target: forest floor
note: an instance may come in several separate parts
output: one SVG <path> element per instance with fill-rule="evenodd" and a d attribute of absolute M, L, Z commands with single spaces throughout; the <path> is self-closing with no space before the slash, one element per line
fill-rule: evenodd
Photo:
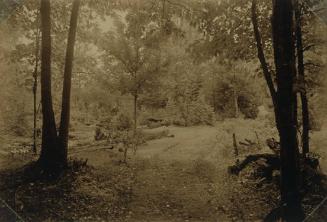
<path fill-rule="evenodd" d="M 240 159 L 249 154 L 270 152 L 264 143 L 267 138 L 276 137 L 276 130 L 264 121 L 246 120 L 227 120 L 219 123 L 215 126 L 179 127 L 172 126 L 144 130 L 151 132 L 169 130 L 169 134 L 174 136 L 149 141 L 145 144 L 138 147 L 136 154 L 130 151 L 127 164 L 122 163 L 123 153 L 119 152 L 118 148 L 110 149 L 108 145 L 102 141 L 94 141 L 95 126 L 76 125 L 73 129 L 70 144 L 70 158 L 75 159 L 88 159 L 88 166 L 82 166 L 82 161 L 74 163 L 69 171 L 58 181 L 51 182 L 43 181 L 33 181 L 25 178 L 26 168 L 20 168 L 34 158 L 27 154 L 5 154 L 14 146 L 24 143 L 24 139 L 0 151 L 0 164 L 1 170 L 0 195 L 27 221 L 156 221 L 160 222 L 169 221 L 261 221 L 278 203 L 278 192 L 275 184 L 251 178 L 250 171 L 245 169 L 241 176 L 230 175 L 227 170 L 229 166 L 235 164 L 232 135 L 234 132 L 238 141 L 251 140 L 257 144 L 256 148 L 245 146 L 239 146 Z M 322 170 L 327 169 L 327 154 L 323 147 L 327 144 L 326 134 L 327 129 L 323 127 L 322 131 L 316 132 L 312 135 L 312 143 L 321 156 Z M 319 196 L 317 203 L 321 200 Z"/>

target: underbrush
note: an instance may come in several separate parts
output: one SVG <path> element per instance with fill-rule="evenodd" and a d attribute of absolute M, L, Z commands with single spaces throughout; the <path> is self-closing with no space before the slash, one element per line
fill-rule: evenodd
<path fill-rule="evenodd" d="M 109 165 L 97 168 L 85 165 L 85 161 L 75 160 L 70 161 L 69 167 L 59 179 L 52 181 L 36 178 L 31 164 L 0 173 L 1 179 L 1 197 L 7 201 L 26 221 L 96 221 L 141 221 L 159 218 L 172 221 L 213 221 L 218 218 L 222 221 L 259 220 L 269 210 L 271 206 L 266 199 L 257 194 L 251 193 L 249 188 L 244 186 L 234 176 L 229 176 L 222 166 L 200 159 L 192 161 L 171 161 L 167 162 L 159 159 L 146 159 L 142 160 L 135 160 L 128 164 L 122 164 L 114 161 Z M 266 205 L 262 205 L 265 199 Z"/>
<path fill-rule="evenodd" d="M 248 156 L 243 160 L 230 167 L 229 168 L 229 173 L 237 175 L 238 179 L 244 187 L 252 193 L 256 192 L 270 200 L 271 210 L 266 216 L 264 221 L 277 221 L 281 217 L 282 211 L 280 195 L 280 165 L 279 156 L 275 154 L 269 154 L 256 154 Z M 311 214 L 315 208 L 317 206 L 323 201 L 327 194 L 327 178 L 320 170 L 318 166 L 318 159 L 315 157 L 308 157 L 305 162 L 301 161 L 302 182 L 301 187 L 302 204 L 304 211 L 307 216 Z M 321 213 L 316 216 L 316 221 L 325 221 L 319 218 Z"/>
<path fill-rule="evenodd" d="M 275 206 L 270 202 L 269 195 L 275 191 L 270 188 L 270 193 L 265 189 L 258 189 L 254 192 L 251 186 L 244 186 L 244 181 L 239 180 L 239 178 L 228 174 L 222 163 L 217 164 L 201 159 L 197 159 L 193 161 L 167 162 L 163 163 L 158 159 L 146 159 L 138 163 L 137 167 L 138 171 L 137 184 L 135 191 L 135 195 L 141 194 L 146 189 L 146 198 L 139 201 L 146 210 L 145 215 L 159 216 L 165 215 L 164 219 L 171 221 L 259 221 Z M 143 219 L 148 217 L 144 217 L 139 220 Z"/>
<path fill-rule="evenodd" d="M 134 179 L 132 170 L 125 165 L 118 164 L 105 169 L 96 169 L 85 164 L 85 161 L 77 160 L 71 160 L 68 167 L 58 180 L 49 180 L 37 177 L 35 172 L 35 168 L 33 163 L 22 167 L 4 171 L 0 173 L 1 181 L 1 197 L 8 202 L 11 207 L 27 221 L 112 221 L 126 214 L 132 193 L 132 184 Z"/>

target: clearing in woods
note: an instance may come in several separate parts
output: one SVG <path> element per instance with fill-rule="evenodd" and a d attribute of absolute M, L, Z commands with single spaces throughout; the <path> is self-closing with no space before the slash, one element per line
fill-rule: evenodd
<path fill-rule="evenodd" d="M 273 128 L 266 127 L 262 124 L 249 120 L 236 120 L 231 123 L 226 121 L 215 126 L 175 127 L 171 126 L 148 130 L 148 132 L 158 132 L 169 129 L 169 134 L 174 136 L 149 141 L 137 149 L 136 156 L 130 151 L 128 164 L 133 170 L 135 178 L 132 189 L 132 196 L 128 205 L 129 210 L 127 217 L 132 221 L 224 221 L 237 220 L 241 218 L 251 220 L 263 218 L 269 210 L 270 204 L 258 191 L 257 195 L 247 196 L 249 190 L 242 188 L 242 182 L 235 183 L 238 179 L 227 174 L 227 166 L 234 164 L 235 160 L 232 142 L 232 133 L 236 133 L 238 140 L 249 139 L 253 141 L 257 140 L 255 132 L 261 126 L 267 131 L 260 135 L 262 145 L 267 134 L 275 134 Z M 101 149 L 94 152 L 80 152 L 71 155 L 78 158 L 87 158 L 90 164 L 98 168 L 110 167 L 117 159 L 122 159 L 122 154 L 115 150 Z M 249 126 L 254 126 L 253 131 L 249 130 Z M 258 152 L 250 150 L 243 153 Z M 241 192 L 244 198 L 239 196 Z"/>
<path fill-rule="evenodd" d="M 28 221 L 41 221 L 46 218 L 50 218 L 54 220 L 103 221 L 236 221 L 244 220 L 249 221 L 261 220 L 278 201 L 275 191 L 268 192 L 270 184 L 258 186 L 258 182 L 251 185 L 248 180 L 244 181 L 244 177 L 230 176 L 227 171 L 227 167 L 235 163 L 232 134 L 235 133 L 238 141 L 250 140 L 261 144 L 262 149 L 253 150 L 244 146 L 240 152 L 240 158 L 250 153 L 269 152 L 265 145 L 265 139 L 276 135 L 275 129 L 260 121 L 244 120 L 231 120 L 218 123 L 214 126 L 178 127 L 171 126 L 144 130 L 153 133 L 168 129 L 171 136 L 149 141 L 145 144 L 138 147 L 136 154 L 129 150 L 128 164 L 120 163 L 124 156 L 117 148 L 111 149 L 102 141 L 94 143 L 94 126 L 78 126 L 72 132 L 70 146 L 70 154 L 72 158 L 88 159 L 88 164 L 93 167 L 91 171 L 80 176 L 72 185 L 74 191 L 58 200 L 58 195 L 49 196 L 54 188 L 50 186 L 45 187 L 47 200 L 46 204 L 40 199 L 29 200 L 22 198 L 23 205 L 18 211 L 27 216 Z M 326 132 L 324 130 L 313 135 L 313 144 L 323 144 L 321 133 Z M 29 206 L 35 205 L 39 207 L 39 215 L 29 211 Z M 56 206 L 57 201 L 61 202 L 61 207 Z M 51 208 L 43 212 L 44 208 Z M 258 135 L 257 139 L 255 131 Z"/>

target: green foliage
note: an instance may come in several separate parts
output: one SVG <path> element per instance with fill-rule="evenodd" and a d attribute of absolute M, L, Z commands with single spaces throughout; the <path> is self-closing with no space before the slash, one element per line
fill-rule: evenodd
<path fill-rule="evenodd" d="M 3 126 L 8 134 L 19 136 L 25 136 L 30 135 L 32 127 L 30 123 L 31 123 L 29 114 L 26 109 L 26 103 L 25 105 L 23 101 L 13 101 L 9 104 L 7 104 L 7 110 L 2 111 L 2 117 L 4 125 Z"/>
<path fill-rule="evenodd" d="M 74 63 L 72 99 L 73 100 L 72 117 L 83 122 L 100 121 L 109 117 L 114 120 L 122 110 L 133 110 L 131 96 L 138 94 L 138 113 L 148 113 L 139 119 L 141 123 L 149 117 L 159 118 L 182 125 L 211 124 L 215 114 L 222 117 L 235 117 L 235 96 L 240 113 L 246 118 L 255 118 L 258 112 L 257 108 L 262 102 L 262 97 L 266 97 L 265 87 L 260 73 L 256 70 L 259 66 L 250 59 L 256 57 L 249 11 L 251 1 L 230 0 L 218 2 L 214 0 L 201 1 L 193 0 L 179 2 L 175 0 L 169 1 L 150 1 L 146 0 L 128 1 L 115 0 L 111 1 L 99 0 L 85 0 L 82 5 L 77 35 L 76 52 Z M 8 17 L 8 36 L 1 38 L 2 45 L 10 45 L 6 51 L 1 57 L 10 62 L 11 69 L 9 75 L 17 80 L 9 82 L 10 86 L 17 85 L 19 93 L 12 92 L 12 97 L 0 97 L 10 103 L 10 109 L 25 112 L 14 117 L 12 113 L 3 114 L 6 120 L 17 119 L 17 123 L 30 117 L 27 113 L 30 108 L 22 108 L 23 94 L 30 96 L 35 58 L 35 37 L 39 23 L 38 14 L 39 2 L 32 0 L 26 0 L 16 8 L 15 13 Z M 56 0 L 52 4 L 53 61 L 53 91 L 57 92 L 61 88 L 63 67 L 69 19 L 69 11 L 72 1 Z M 320 95 L 324 80 L 321 69 L 325 52 L 321 47 L 316 46 L 305 52 L 306 64 L 306 83 L 310 96 Z M 267 59 L 271 61 L 271 45 L 269 16 L 271 12 L 271 2 L 266 0 L 258 3 L 258 17 Z M 307 11 L 303 20 L 305 33 L 304 40 L 306 46 L 315 43 L 320 44 L 324 38 L 324 29 L 314 22 L 312 16 Z M 54 107 L 60 106 L 60 93 L 53 93 Z M 314 0 L 308 6 L 312 7 L 318 3 Z M 24 88 L 24 93 L 19 92 L 19 87 Z M 127 119 L 124 128 L 128 126 Z M 18 100 L 11 100 L 14 96 Z M 317 116 L 321 116 L 319 109 Z M 159 115 L 160 111 L 166 115 Z"/>
<path fill-rule="evenodd" d="M 24 78 L 20 78 L 21 72 L 19 72 L 10 65 L 5 59 L 0 62 L 0 75 L 2 80 L 0 83 L 0 126 L 1 130 L 3 130 L 4 134 L 9 134 L 19 136 L 24 136 L 31 135 L 27 132 L 33 132 L 29 129 L 32 129 L 31 124 L 32 96 L 31 91 L 29 91 Z M 2 48 L 0 44 L 0 49 L 4 49 L 0 53 L 1 54 L 7 52 L 8 48 Z"/>
<path fill-rule="evenodd" d="M 234 78 L 227 78 L 216 82 L 216 83 L 211 101 L 213 104 L 216 112 L 223 117 L 235 117 L 235 100 L 236 98 L 239 111 L 243 114 L 245 118 L 256 118 L 258 113 L 258 105 L 260 105 L 258 99 L 257 93 L 253 89 L 249 88 L 254 86 L 247 85 L 244 79 L 240 79 L 239 77 Z"/>
<path fill-rule="evenodd" d="M 256 118 L 258 113 L 258 106 L 261 105 L 262 98 L 265 97 L 265 93 L 260 95 L 257 93 L 264 90 L 264 83 L 262 79 L 258 77 L 256 68 L 258 64 L 251 62 L 236 61 L 227 63 L 216 59 L 203 64 L 206 70 L 205 76 L 206 76 L 204 84 L 205 88 L 204 95 L 209 104 L 213 106 L 216 113 L 222 118 L 226 118 L 235 117 L 236 109 L 246 118 Z M 237 107 L 235 106 L 237 101 Z"/>
<path fill-rule="evenodd" d="M 156 24 L 150 21 L 145 11 L 130 10 L 123 18 L 119 17 L 114 18 L 115 32 L 108 32 L 102 42 L 101 47 L 104 51 L 103 59 L 105 67 L 113 73 L 116 77 L 118 88 L 123 94 L 130 94 L 134 96 L 138 96 L 152 86 L 158 76 L 162 61 L 162 57 L 158 47 L 159 41 L 159 30 Z"/>
<path fill-rule="evenodd" d="M 139 105 L 143 106 L 149 109 L 158 109 L 165 108 L 167 104 L 168 100 L 168 98 L 167 97 L 163 95 L 158 93 L 159 94 L 149 94 L 142 96 L 140 100 Z"/>
<path fill-rule="evenodd" d="M 238 95 L 237 102 L 238 100 L 238 106 L 242 114 L 244 114 L 245 119 L 246 118 L 255 119 L 258 115 L 259 111 L 258 108 L 258 104 L 259 106 L 256 96 L 257 95 L 252 92 L 249 91 L 245 92 L 243 90 L 242 94 Z"/>
<path fill-rule="evenodd" d="M 203 33 L 203 38 L 199 39 L 189 46 L 189 51 L 193 53 L 195 61 L 204 61 L 219 55 L 231 59 L 247 59 L 256 57 L 255 45 L 252 33 L 252 29 L 251 20 L 249 15 L 251 4 L 251 0 L 243 1 L 238 0 L 222 1 L 209 0 L 207 1 L 190 1 L 194 12 L 189 19 L 192 25 L 198 28 L 199 31 Z M 261 28 L 265 43 L 264 45 L 268 50 L 271 45 L 271 40 L 269 36 L 270 32 L 270 24 L 269 19 L 271 11 L 271 2 L 266 0 L 261 2 L 259 6 L 260 12 L 259 21 L 260 19 L 262 26 Z"/>
<path fill-rule="evenodd" d="M 203 125 L 201 124 L 208 125 L 213 125 L 215 116 L 214 113 L 213 108 L 206 103 L 201 99 L 199 99 L 194 101 L 188 102 L 176 103 L 168 104 L 168 107 L 167 107 L 169 114 L 172 123 L 179 126 L 184 126 Z"/>
<path fill-rule="evenodd" d="M 122 131 L 127 131 L 132 129 L 133 125 L 133 121 L 131 117 L 125 113 L 119 113 L 116 117 L 114 121 L 114 125 L 117 130 Z"/>
<path fill-rule="evenodd" d="M 325 105 L 326 104 L 322 105 L 320 100 L 319 102 L 319 98 L 312 98 L 311 102 L 309 105 L 309 127 L 311 131 L 320 131 L 324 123 L 325 117 Z M 302 114 L 303 113 L 299 112 L 299 125 L 302 125 Z"/>
<path fill-rule="evenodd" d="M 117 144 L 121 143 L 125 146 L 129 146 L 132 144 L 134 137 L 132 130 L 133 125 L 133 121 L 130 115 L 127 114 L 122 112 L 120 112 L 115 115 L 107 116 L 98 124 L 98 126 L 95 132 L 95 139 L 97 140 L 101 140 L 106 139 L 111 144 Z"/>

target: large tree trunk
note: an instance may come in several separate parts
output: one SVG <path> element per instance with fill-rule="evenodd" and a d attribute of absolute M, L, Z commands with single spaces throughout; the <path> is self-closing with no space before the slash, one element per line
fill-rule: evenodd
<path fill-rule="evenodd" d="M 71 85 L 72 71 L 73 68 L 74 50 L 76 36 L 77 24 L 79 10 L 80 0 L 74 0 L 72 8 L 69 33 L 68 37 L 68 41 L 66 55 L 64 75 L 63 89 L 62 98 L 62 106 L 61 119 L 59 133 L 59 145 L 60 149 L 59 153 L 60 157 L 65 165 L 67 164 L 67 159 L 68 141 L 69 133 L 70 111 Z"/>
<path fill-rule="evenodd" d="M 58 155 L 57 144 L 57 133 L 52 103 L 51 86 L 51 30 L 50 7 L 50 0 L 41 0 L 41 29 L 42 33 L 41 70 L 41 89 L 42 111 L 43 116 L 42 137 L 42 141 L 41 154 L 39 160 L 40 165 L 45 170 L 50 172 L 54 172 L 60 168 L 61 164 L 60 156 Z"/>
<path fill-rule="evenodd" d="M 300 7 L 299 2 L 300 1 L 296 0 L 295 16 L 296 22 L 296 38 L 297 42 L 296 43 L 297 48 L 298 68 L 298 76 L 300 81 L 304 86 L 305 84 L 304 63 L 303 46 L 301 20 L 301 11 Z M 301 98 L 302 114 L 302 122 L 303 126 L 302 137 L 302 154 L 304 158 L 305 158 L 309 151 L 309 116 L 308 101 L 306 93 L 306 87 L 302 87 L 304 88 L 300 91 Z"/>
<path fill-rule="evenodd" d="M 301 200 L 299 190 L 299 155 L 297 137 L 297 131 L 296 124 L 297 118 L 294 111 L 295 107 L 296 92 L 293 89 L 293 83 L 296 75 L 295 60 L 295 41 L 293 33 L 294 33 L 294 22 L 293 17 L 294 15 L 293 0 L 273 0 L 273 13 L 272 22 L 273 36 L 274 56 L 276 69 L 277 85 L 277 110 L 279 120 L 277 126 L 279 132 L 281 148 L 280 156 L 281 160 L 281 198 L 284 209 L 284 219 L 287 221 L 302 221 L 304 215 L 301 205 Z"/>

